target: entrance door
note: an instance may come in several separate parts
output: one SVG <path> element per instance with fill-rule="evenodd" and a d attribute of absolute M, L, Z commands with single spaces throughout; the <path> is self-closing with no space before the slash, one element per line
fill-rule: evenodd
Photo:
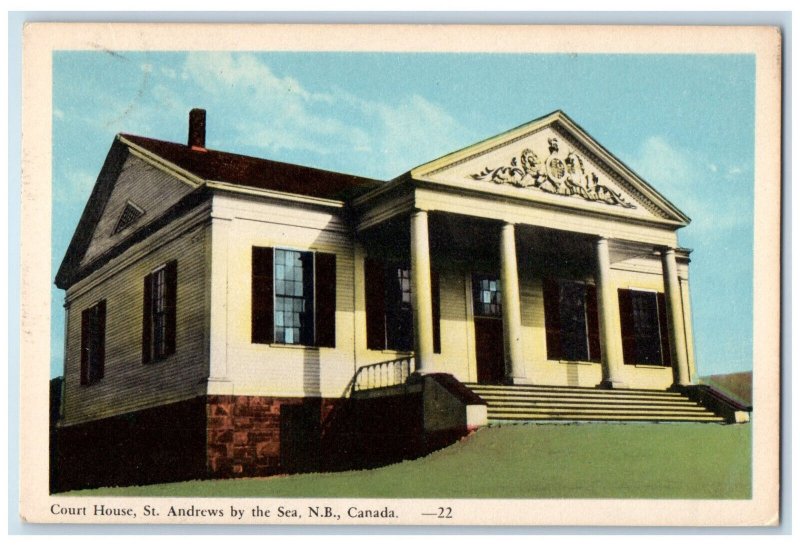
<path fill-rule="evenodd" d="M 496 277 L 483 275 L 474 275 L 472 280 L 473 290 L 473 305 L 478 383 L 498 384 L 504 382 L 505 375 L 503 331 L 500 282 Z"/>

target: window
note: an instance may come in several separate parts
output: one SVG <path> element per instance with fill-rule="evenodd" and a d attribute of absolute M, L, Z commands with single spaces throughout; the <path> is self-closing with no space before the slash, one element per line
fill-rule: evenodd
<path fill-rule="evenodd" d="M 495 277 L 482 276 L 476 275 L 473 279 L 473 293 L 474 313 L 476 316 L 491 317 L 500 317 L 502 312 L 502 301 L 501 296 L 500 281 Z"/>
<path fill-rule="evenodd" d="M 275 343 L 297 345 L 335 347 L 336 269 L 336 257 L 332 254 L 265 247 L 252 247 L 252 281 L 251 342 L 256 343 Z"/>
<path fill-rule="evenodd" d="M 671 357 L 667 324 L 666 306 L 664 294 L 638 290 L 622 289 L 618 290 L 624 359 L 625 364 L 640 364 L 664 366 L 671 366 Z"/>
<path fill-rule="evenodd" d="M 408 352 L 413 350 L 413 325 L 411 271 L 408 265 L 371 259 L 366 259 L 365 264 L 365 285 L 367 329 L 367 348 L 375 350 L 391 350 Z M 431 271 L 431 288 L 434 348 L 434 353 L 441 353 L 439 285 L 439 277 L 437 271 Z"/>
<path fill-rule="evenodd" d="M 387 275 L 386 312 L 386 348 L 402 351 L 413 351 L 413 321 L 411 301 L 411 289 L 410 268 L 403 266 L 391 265 L 386 268 Z"/>
<path fill-rule="evenodd" d="M 161 360 L 175 353 L 177 277 L 177 261 L 172 261 L 155 270 L 144 278 L 144 300 L 142 350 L 142 359 L 144 363 Z"/>
<path fill-rule="evenodd" d="M 82 312 L 81 321 L 81 385 L 90 385 L 99 381 L 104 375 L 105 346 L 106 312 L 106 302 L 103 300 Z"/>
<path fill-rule="evenodd" d="M 313 254 L 309 252 L 304 252 L 276 249 L 274 254 L 275 262 L 275 292 L 274 305 L 275 326 L 274 339 L 276 343 L 313 345 L 314 335 Z"/>
<path fill-rule="evenodd" d="M 547 279 L 544 282 L 544 298 L 547 358 L 551 360 L 585 361 L 600 362 L 601 357 L 595 286 L 580 282 L 563 280 L 559 281 Z"/>

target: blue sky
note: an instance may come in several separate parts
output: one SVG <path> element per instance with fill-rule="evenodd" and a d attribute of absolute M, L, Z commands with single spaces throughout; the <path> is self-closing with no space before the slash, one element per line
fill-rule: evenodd
<path fill-rule="evenodd" d="M 748 55 L 575 55 L 492 54 L 108 52 L 55 52 L 53 59 L 53 217 L 52 268 L 56 272 L 116 132 L 124 132 L 179 142 L 186 141 L 188 111 L 195 106 L 207 109 L 207 147 L 387 180 L 422 163 L 560 109 L 691 217 L 694 221 L 679 233 L 680 245 L 694 249 L 690 274 L 697 360 L 701 375 L 752 369 L 752 313 L 755 59 Z M 52 287 L 51 375 L 61 375 L 63 365 L 64 292 Z"/>

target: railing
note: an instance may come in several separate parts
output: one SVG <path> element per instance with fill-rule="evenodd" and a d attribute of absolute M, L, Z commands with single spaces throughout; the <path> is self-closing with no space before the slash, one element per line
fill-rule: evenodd
<path fill-rule="evenodd" d="M 392 386 L 403 384 L 415 370 L 415 363 L 413 355 L 392 360 L 368 365 L 360 367 L 354 376 L 353 385 L 353 392 Z"/>

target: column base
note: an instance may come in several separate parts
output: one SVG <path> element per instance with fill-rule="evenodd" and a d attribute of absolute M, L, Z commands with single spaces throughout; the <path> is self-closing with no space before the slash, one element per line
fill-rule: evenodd
<path fill-rule="evenodd" d="M 599 388 L 604 389 L 623 389 L 628 387 L 624 382 L 618 380 L 612 379 L 606 379 L 596 386 Z"/>
<path fill-rule="evenodd" d="M 510 377 L 505 380 L 508 385 L 533 385 L 533 381 L 532 381 L 526 377 Z"/>

